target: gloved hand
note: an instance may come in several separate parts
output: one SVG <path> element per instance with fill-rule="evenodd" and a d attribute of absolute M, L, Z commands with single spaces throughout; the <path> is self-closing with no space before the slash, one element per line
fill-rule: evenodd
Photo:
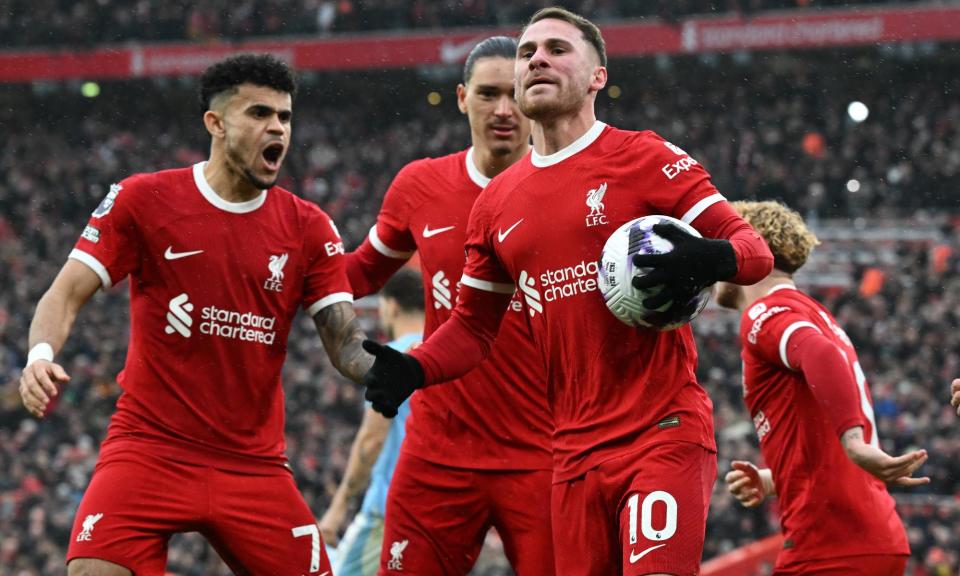
<path fill-rule="evenodd" d="M 372 404 L 373 409 L 389 419 L 396 416 L 400 405 L 417 389 L 424 386 L 424 372 L 418 361 L 411 356 L 371 340 L 365 340 L 362 344 L 363 349 L 375 357 L 374 364 L 364 376 L 363 383 L 366 388 L 365 398 Z"/>
<path fill-rule="evenodd" d="M 635 288 L 644 290 L 662 285 L 663 289 L 659 293 L 644 300 L 643 305 L 650 309 L 658 309 L 672 301 L 671 309 L 677 306 L 686 306 L 702 289 L 715 283 L 733 277 L 737 272 L 736 255 L 730 242 L 726 240 L 696 237 L 672 223 L 657 223 L 652 227 L 653 232 L 672 243 L 674 250 L 664 254 L 636 254 L 633 258 L 634 267 L 653 268 L 647 275 L 634 277 L 631 282 Z"/>

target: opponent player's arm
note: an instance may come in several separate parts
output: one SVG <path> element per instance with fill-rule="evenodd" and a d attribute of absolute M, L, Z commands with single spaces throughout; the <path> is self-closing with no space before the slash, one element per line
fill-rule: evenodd
<path fill-rule="evenodd" d="M 86 265 L 70 258 L 65 264 L 47 291 L 39 301 L 30 327 L 29 340 L 30 353 L 19 383 L 19 389 L 24 406 L 34 416 L 43 417 L 51 398 L 58 394 L 57 386 L 70 380 L 62 366 L 53 362 L 54 355 L 63 347 L 79 311 L 102 284 L 100 277 Z"/>
<path fill-rule="evenodd" d="M 373 365 L 373 357 L 365 352 L 362 346 L 365 336 L 357 321 L 352 305 L 347 302 L 336 302 L 321 309 L 313 316 L 314 322 L 329 358 L 336 369 L 346 377 L 358 383 L 362 383 L 364 375 Z"/>
<path fill-rule="evenodd" d="M 318 524 L 325 542 L 332 545 L 336 545 L 345 520 L 350 501 L 360 494 L 367 487 L 372 469 L 381 452 L 390 428 L 389 421 L 369 407 L 365 411 L 362 423 L 353 442 L 346 469 L 328 508 Z"/>
<path fill-rule="evenodd" d="M 803 373 L 804 379 L 819 404 L 830 419 L 850 460 L 870 474 L 885 482 L 901 486 L 915 486 L 930 483 L 927 477 L 916 478 L 910 477 L 928 458 L 926 450 L 916 450 L 897 457 L 890 456 L 881 449 L 865 441 L 863 434 L 864 425 L 857 383 L 841 350 L 829 339 L 813 328 L 805 327 L 798 330 L 789 340 L 786 351 L 788 363 Z"/>
<path fill-rule="evenodd" d="M 728 491 L 744 506 L 748 508 L 756 507 L 768 497 L 776 496 L 776 487 L 770 469 L 760 469 L 750 462 L 742 461 L 732 461 L 731 466 L 731 471 L 726 474 L 724 479 L 728 487 Z"/>

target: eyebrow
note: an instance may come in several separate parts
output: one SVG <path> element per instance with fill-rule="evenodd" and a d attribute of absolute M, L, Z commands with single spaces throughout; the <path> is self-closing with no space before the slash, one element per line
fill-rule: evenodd
<path fill-rule="evenodd" d="M 552 37 L 542 41 L 547 47 L 551 47 L 561 45 L 568 47 L 572 47 L 573 45 L 569 40 L 561 38 Z M 518 46 L 517 51 L 518 55 L 525 49 L 536 47 L 537 43 L 531 39 Z"/>
<path fill-rule="evenodd" d="M 248 111 L 256 110 L 261 111 L 265 111 L 273 113 L 277 113 L 279 115 L 292 115 L 292 110 L 285 108 L 279 109 L 274 107 L 267 104 L 259 103 L 253 103 L 245 109 Z"/>

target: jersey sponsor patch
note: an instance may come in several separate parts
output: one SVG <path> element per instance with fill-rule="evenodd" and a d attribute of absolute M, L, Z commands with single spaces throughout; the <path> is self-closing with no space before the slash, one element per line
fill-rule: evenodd
<path fill-rule="evenodd" d="M 765 322 L 775 315 L 791 310 L 790 308 L 785 306 L 776 306 L 766 309 L 764 305 L 764 309 L 758 313 L 747 337 L 748 340 L 752 345 L 757 343 L 758 336 Z M 758 310 L 756 306 L 750 310 L 751 314 Z"/>
<path fill-rule="evenodd" d="M 100 239 L 100 230 L 95 227 L 87 225 L 82 232 L 81 237 L 93 243 L 98 243 Z"/>

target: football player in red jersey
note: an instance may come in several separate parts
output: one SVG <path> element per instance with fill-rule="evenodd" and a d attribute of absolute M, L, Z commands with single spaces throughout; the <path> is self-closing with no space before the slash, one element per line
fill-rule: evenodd
<path fill-rule="evenodd" d="M 312 316 L 331 361 L 342 372 L 358 380 L 373 360 L 360 349 L 363 334 L 354 318 L 341 241 L 333 222 L 319 208 L 274 185 L 290 143 L 294 74 L 284 62 L 267 55 L 238 55 L 211 66 L 200 80 L 203 121 L 212 138 L 209 160 L 186 168 L 132 176 L 115 185 L 95 211 L 63 268 L 39 303 L 28 335 L 31 348 L 19 387 L 25 407 L 40 418 L 69 376 L 53 358 L 66 340 L 79 311 L 98 288 L 108 288 L 130 277 L 131 330 L 125 367 L 118 377 L 122 390 L 94 473 L 75 517 L 68 554 L 68 574 L 160 576 L 165 573 L 168 540 L 174 532 L 201 532 L 236 574 L 303 574 L 330 571 L 314 515 L 299 493 L 284 455 L 284 404 L 280 376 L 292 319 L 301 306 Z"/>
<path fill-rule="evenodd" d="M 503 541 L 506 556 L 519 576 L 553 574 L 553 558 L 549 509 L 552 465 L 551 438 L 553 428 L 546 397 L 546 375 L 518 301 L 506 316 L 489 358 L 476 369 L 446 386 L 430 388 L 412 396 L 407 432 L 389 492 L 380 570 L 428 574 L 467 575 L 478 556 L 489 527 L 495 527 Z M 466 58 L 462 83 L 457 88 L 458 102 L 471 127 L 472 147 L 443 157 L 418 160 L 402 168 L 390 186 L 377 219 L 366 241 L 347 257 L 348 276 L 356 296 L 375 292 L 417 250 L 425 286 L 427 336 L 449 319 L 457 300 L 464 261 L 463 249 L 471 206 L 490 180 L 529 152 L 530 122 L 519 111 L 513 91 L 515 39 L 494 36 L 479 43 Z M 330 511 L 321 521 L 321 529 L 336 531 L 341 523 Z M 391 553 L 395 542 L 408 542 L 399 557 Z"/>
<path fill-rule="evenodd" d="M 902 576 L 910 552 L 905 531 L 885 484 L 913 487 L 930 481 L 911 476 L 927 459 L 926 450 L 915 450 L 896 458 L 880 449 L 868 384 L 850 340 L 830 313 L 820 304 L 796 288 L 792 275 L 803 265 L 818 242 L 798 214 L 780 203 L 768 202 L 733 202 L 739 213 L 761 234 L 774 255 L 774 269 L 766 278 L 750 287 L 719 283 L 716 298 L 720 305 L 742 311 L 740 338 L 742 344 L 744 399 L 757 429 L 762 455 L 769 468 L 759 469 L 750 463 L 735 461 L 725 478 L 730 492 L 745 506 L 756 507 L 765 497 L 778 494 L 785 545 L 776 562 L 776 575 Z"/>
<path fill-rule="evenodd" d="M 696 352 L 690 326 L 667 332 L 639 330 L 622 323 L 608 311 L 597 287 L 597 260 L 608 236 L 624 223 L 643 215 L 668 214 L 693 225 L 705 238 L 695 238 L 670 225 L 654 228 L 674 243 L 672 252 L 634 260 L 638 266 L 655 268 L 649 275 L 665 288 L 648 305 L 669 305 L 669 310 L 684 310 L 693 294 L 721 279 L 750 285 L 769 274 L 773 258 L 760 237 L 729 206 L 695 158 L 653 133 L 619 130 L 596 120 L 594 103 L 607 78 L 605 47 L 598 28 L 585 19 L 558 7 L 538 11 L 520 36 L 515 62 L 515 92 L 521 111 L 532 119 L 533 150 L 494 179 L 478 197 L 470 216 L 466 239 L 467 257 L 458 304 L 452 315 L 420 348 L 404 355 L 367 341 L 364 346 L 378 357 L 365 379 L 373 406 L 389 415 L 413 390 L 463 375 L 487 355 L 518 287 L 520 306 L 540 355 L 535 360 L 508 350 L 517 362 L 546 362 L 548 397 L 556 428 L 553 436 L 554 470 L 551 504 L 556 573 L 561 574 L 694 574 L 699 570 L 709 498 L 717 474 L 711 402 L 695 378 Z"/>

